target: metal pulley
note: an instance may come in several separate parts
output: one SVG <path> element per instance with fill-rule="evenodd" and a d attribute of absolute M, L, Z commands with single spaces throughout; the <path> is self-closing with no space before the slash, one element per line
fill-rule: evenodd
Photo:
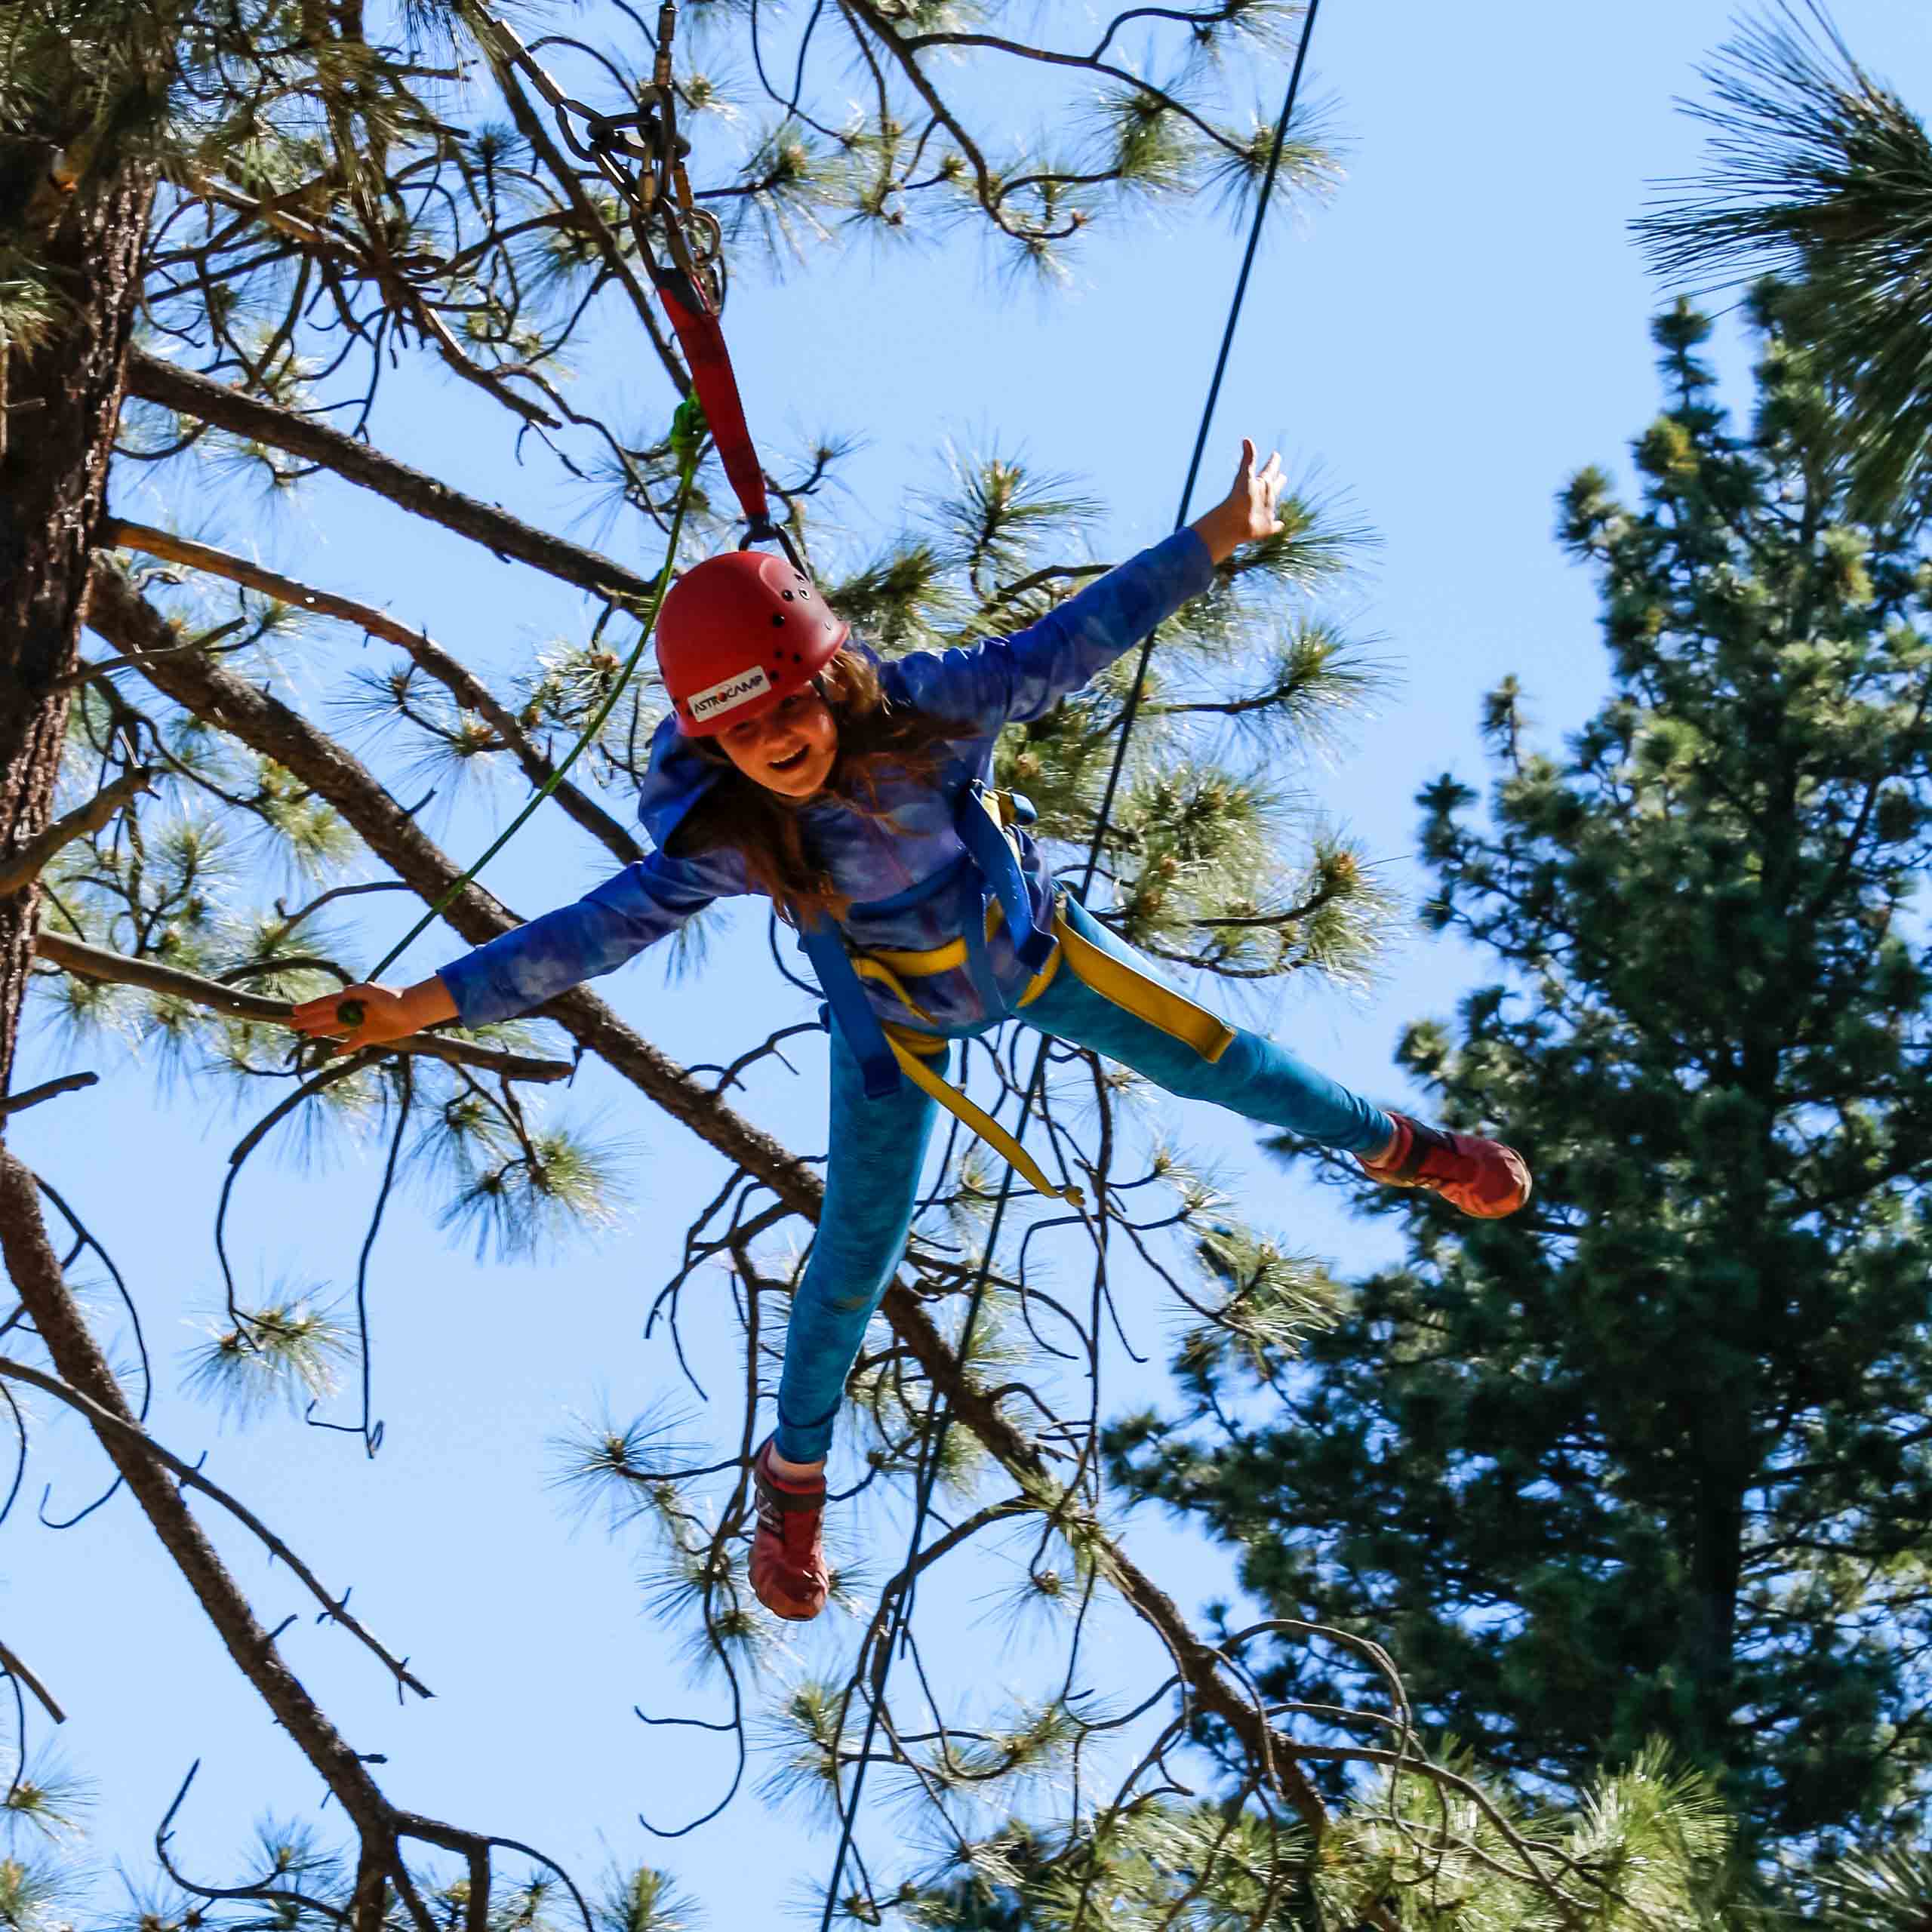
<path fill-rule="evenodd" d="M 632 226 L 657 282 L 669 276 L 683 276 L 698 291 L 714 313 L 721 310 L 726 291 L 721 227 L 715 216 L 694 203 L 684 166 L 691 144 L 675 130 L 675 96 L 667 85 L 655 82 L 640 91 L 635 110 L 620 115 L 601 113 L 573 98 L 561 97 L 554 103 L 559 130 L 573 153 L 596 168 L 628 205 Z"/>
<path fill-rule="evenodd" d="M 473 17 L 501 58 L 520 70 L 550 107 L 561 136 L 569 152 L 595 169 L 624 204 L 654 282 L 662 289 L 668 281 L 689 309 L 715 315 L 721 310 L 727 288 L 721 229 L 715 217 L 694 202 L 685 165 L 691 144 L 678 132 L 671 51 L 676 28 L 675 6 L 660 6 L 653 80 L 638 91 L 632 107 L 621 114 L 604 113 L 561 92 L 512 28 L 481 9 Z"/>

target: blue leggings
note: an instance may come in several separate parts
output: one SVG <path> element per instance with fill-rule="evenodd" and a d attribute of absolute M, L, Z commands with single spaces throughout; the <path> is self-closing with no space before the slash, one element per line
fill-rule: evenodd
<path fill-rule="evenodd" d="M 786 1460 L 813 1463 L 826 1454 L 845 1384 L 869 1321 L 903 1255 L 938 1106 L 909 1080 L 885 1100 L 867 1100 L 858 1063 L 835 1026 L 831 1033 L 829 1152 L 825 1202 L 814 1252 L 793 1297 L 779 1393 L 776 1450 Z M 1017 1017 L 1044 1034 L 1100 1053 L 1177 1096 L 1212 1101 L 1242 1116 L 1338 1149 L 1358 1153 L 1380 1151 L 1395 1131 L 1390 1116 L 1260 1036 L 1242 1029 L 1217 1061 L 1105 998 L 1078 979 L 1064 958 L 1050 985 Z M 1147 964 L 1069 898 L 1063 906 L 1069 923 L 1090 942 L 1147 974 Z"/>

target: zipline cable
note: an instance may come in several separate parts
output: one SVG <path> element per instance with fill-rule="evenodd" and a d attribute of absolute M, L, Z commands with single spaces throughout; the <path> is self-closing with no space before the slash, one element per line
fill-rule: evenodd
<path fill-rule="evenodd" d="M 1185 527 L 1231 352 L 1302 78 L 1320 0 L 1309 0 L 1295 60 L 1220 343 L 1174 524 L 1176 532 Z M 1090 888 L 1097 866 L 1140 706 L 1158 627 L 1143 642 L 1081 883 L 1083 894 Z"/>
<path fill-rule="evenodd" d="M 1301 85 L 1320 0 L 1308 0 L 1294 60 L 1196 435 L 1174 525 L 1177 532 L 1186 522 Z M 819 1931 L 829 1932 L 881 1714 L 894 1654 L 901 1643 L 909 1619 L 915 1586 L 909 1580 L 900 1594 L 884 1645 L 828 1886 Z M 1158 633 L 1157 628 L 1142 645 L 1081 880 L 1082 894 L 1090 888 L 1103 848 Z M 918 1559 L 952 1414 L 950 1401 L 942 1404 L 928 1442 L 921 1445 L 918 1503 L 903 1575 L 912 1571 Z M 956 1354 L 962 1365 L 968 1356 L 989 1282 L 998 1238 L 1015 1187 L 1015 1171 L 1008 1167 L 996 1198 Z M 1014 1133 L 1023 1137 L 1043 1088 L 1051 1042 L 1043 1039 L 1036 1055 Z M 838 1743 L 833 1740 L 835 1778 Z"/>

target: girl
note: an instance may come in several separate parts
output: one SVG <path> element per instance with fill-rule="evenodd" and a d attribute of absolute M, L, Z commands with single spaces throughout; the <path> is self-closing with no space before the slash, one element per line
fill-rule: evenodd
<path fill-rule="evenodd" d="M 820 1537 L 826 1457 L 844 1383 L 872 1312 L 902 1257 L 938 1103 L 967 1117 L 1043 1191 L 1056 1192 L 1028 1157 L 943 1080 L 950 1044 L 1015 1014 L 1045 1034 L 1106 1054 L 1164 1088 L 1353 1155 L 1375 1180 L 1435 1192 L 1470 1215 L 1503 1217 L 1528 1198 L 1530 1174 L 1513 1149 L 1383 1112 L 1256 1035 L 1229 1027 L 1154 977 L 1138 956 L 1062 891 L 1020 823 L 1031 810 L 985 787 L 1001 728 L 1041 716 L 1211 583 L 1214 568 L 1244 542 L 1275 534 L 1282 471 L 1245 441 L 1232 494 L 1198 521 L 1099 580 L 1018 635 L 884 663 L 856 644 L 808 580 L 782 558 L 746 551 L 710 558 L 685 573 L 663 601 L 657 648 L 673 711 L 655 734 L 639 813 L 656 850 L 583 898 L 478 949 L 405 991 L 365 984 L 298 1006 L 291 1023 L 310 1035 L 340 1035 L 340 1004 L 359 1000 L 365 1016 L 340 1050 L 380 1044 L 453 1020 L 469 1027 L 517 1014 L 629 958 L 719 897 L 765 894 L 798 930 L 830 1007 L 830 1149 L 820 1232 L 791 1309 L 774 1433 L 753 1458 L 758 1514 L 749 1571 L 755 1592 L 777 1615 L 803 1621 L 820 1613 L 829 1586 Z"/>

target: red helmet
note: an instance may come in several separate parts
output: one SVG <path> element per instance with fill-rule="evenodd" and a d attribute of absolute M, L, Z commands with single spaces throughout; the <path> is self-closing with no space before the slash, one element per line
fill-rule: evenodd
<path fill-rule="evenodd" d="M 707 737 L 767 712 L 811 681 L 847 641 L 850 628 L 831 611 L 808 579 L 782 556 L 746 550 L 719 555 L 699 563 L 678 579 L 663 600 L 657 623 L 657 648 L 659 666 L 683 735 Z"/>

